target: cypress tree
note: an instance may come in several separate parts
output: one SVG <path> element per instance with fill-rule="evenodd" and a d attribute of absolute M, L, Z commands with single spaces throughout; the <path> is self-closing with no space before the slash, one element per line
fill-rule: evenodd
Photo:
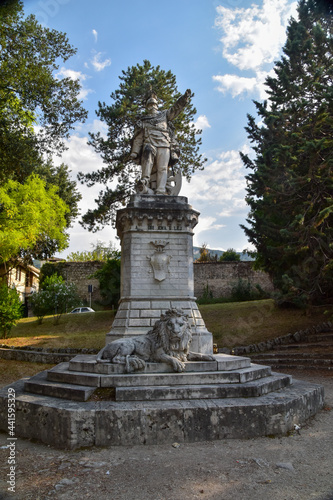
<path fill-rule="evenodd" d="M 291 19 L 287 31 L 287 39 L 281 59 L 274 67 L 275 75 L 266 79 L 268 98 L 264 103 L 255 102 L 259 121 L 249 115 L 246 129 L 254 151 L 253 157 L 240 153 L 244 163 L 251 171 L 247 176 L 247 202 L 250 207 L 247 226 L 242 226 L 249 239 L 257 248 L 257 265 L 269 273 L 280 292 L 280 303 L 291 302 L 305 307 L 329 301 L 333 294 L 333 178 L 332 174 L 333 160 L 333 77 L 332 54 L 333 6 L 322 0 L 300 0 L 298 7 L 299 20 Z"/>

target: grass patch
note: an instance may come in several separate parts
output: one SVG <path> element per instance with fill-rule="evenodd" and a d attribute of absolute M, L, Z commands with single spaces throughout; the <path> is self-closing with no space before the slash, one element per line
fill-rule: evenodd
<path fill-rule="evenodd" d="M 310 316 L 306 315 L 305 312 L 299 309 L 280 309 L 275 307 L 273 299 L 255 301 L 205 305 L 200 305 L 200 310 L 208 330 L 213 334 L 214 342 L 218 344 L 218 347 L 230 347 L 242 346 L 269 340 L 281 336 L 301 330 L 320 323 L 328 321 L 329 315 L 324 313 L 329 308 L 326 306 L 316 308 Z M 333 312 L 332 306 L 330 311 Z"/>
<path fill-rule="evenodd" d="M 28 362 L 9 360 L 0 360 L 0 387 L 8 385 L 22 378 L 30 377 L 42 371 L 52 368 L 55 364 L 32 363 Z"/>
<path fill-rule="evenodd" d="M 326 306 L 315 308 L 311 316 L 298 309 L 280 309 L 275 306 L 272 299 L 254 301 L 200 305 L 200 310 L 208 330 L 213 334 L 214 341 L 220 347 L 233 347 L 260 342 L 301 330 L 328 320 L 333 312 L 333 305 L 330 310 L 331 315 L 323 314 L 329 308 Z M 93 313 L 63 315 L 58 325 L 53 325 L 53 317 L 46 317 L 41 325 L 37 323 L 36 318 L 27 318 L 20 320 L 12 330 L 10 339 L 1 339 L 0 343 L 10 346 L 31 346 L 49 348 L 78 348 L 101 349 L 105 342 L 105 335 L 110 329 L 115 315 L 115 311 L 102 311 Z"/>
<path fill-rule="evenodd" d="M 51 348 L 90 348 L 101 349 L 105 343 L 105 335 L 110 329 L 116 312 L 111 310 L 92 313 L 76 314 L 67 314 L 62 316 L 58 325 L 54 325 L 52 316 L 44 318 L 43 323 L 39 325 L 36 318 L 25 318 L 20 320 L 16 326 L 12 328 L 11 334 L 8 339 L 0 339 L 0 343 L 10 346 L 29 346 Z"/>

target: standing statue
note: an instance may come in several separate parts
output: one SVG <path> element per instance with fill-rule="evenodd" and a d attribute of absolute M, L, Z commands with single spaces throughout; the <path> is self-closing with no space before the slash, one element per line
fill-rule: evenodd
<path fill-rule="evenodd" d="M 172 122 L 184 108 L 187 104 L 191 95 L 191 90 L 189 89 L 178 99 L 176 103 L 167 110 L 158 111 L 158 103 L 156 95 L 152 92 L 146 103 L 147 115 L 143 115 L 137 123 L 135 128 L 130 158 L 136 161 L 141 165 L 142 172 L 142 176 L 137 186 L 137 191 L 142 194 L 175 195 L 179 193 L 181 181 L 181 176 L 179 172 L 175 173 L 172 167 L 179 161 L 179 147 L 176 140 Z"/>

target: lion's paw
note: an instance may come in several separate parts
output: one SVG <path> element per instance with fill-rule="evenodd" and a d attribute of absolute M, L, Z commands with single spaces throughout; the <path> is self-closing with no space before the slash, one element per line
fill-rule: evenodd
<path fill-rule="evenodd" d="M 173 359 L 172 362 L 172 366 L 173 364 L 174 371 L 179 372 L 183 372 L 185 369 L 185 363 L 182 362 L 176 359 Z"/>
<path fill-rule="evenodd" d="M 142 370 L 145 368 L 146 364 L 144 360 L 136 356 L 128 356 L 130 355 L 126 356 L 126 371 L 129 373 L 136 371 Z"/>

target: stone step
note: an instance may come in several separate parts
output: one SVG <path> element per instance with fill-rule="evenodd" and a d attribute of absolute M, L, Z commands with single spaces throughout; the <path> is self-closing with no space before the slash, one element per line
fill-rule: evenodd
<path fill-rule="evenodd" d="M 301 370 L 299 371 L 306 370 L 321 371 L 325 372 L 329 371 L 333 371 L 333 365 L 323 365 L 317 364 L 319 365 L 309 364 L 301 364 L 296 362 L 290 361 L 289 363 L 281 364 L 276 364 L 274 363 L 270 365 L 270 366 L 276 370 Z"/>
<path fill-rule="evenodd" d="M 87 386 L 92 387 L 100 387 L 100 383 L 101 375 L 91 373 L 79 372 L 75 372 L 69 371 L 69 362 L 65 362 L 58 365 L 51 369 L 47 373 L 47 380 L 54 382 L 66 383 L 70 384 Z"/>
<path fill-rule="evenodd" d="M 68 399 L 76 401 L 87 401 L 96 389 L 95 387 L 83 386 L 64 383 L 50 382 L 52 381 L 47 380 L 47 371 L 44 371 L 30 378 L 29 380 L 25 381 L 24 387 L 25 391 L 32 393 L 64 399 Z"/>
<path fill-rule="evenodd" d="M 288 375 L 272 374 L 272 376 L 242 384 L 223 384 L 188 386 L 167 386 L 145 387 L 117 387 L 115 397 L 116 401 L 138 401 L 177 400 L 208 399 L 241 398 L 255 397 L 259 397 L 270 392 L 277 391 L 290 385 L 292 381 L 292 377 Z"/>
<path fill-rule="evenodd" d="M 89 386 L 98 387 L 116 387 L 137 386 L 186 385 L 221 384 L 243 383 L 271 375 L 271 370 L 269 366 L 251 365 L 250 367 L 231 371 L 201 372 L 163 373 L 141 373 L 137 372 L 133 374 L 111 374 L 107 375 L 82 372 L 77 372 L 69 370 L 69 363 L 61 363 L 47 372 L 47 379 L 50 381 Z"/>
<path fill-rule="evenodd" d="M 333 362 L 329 360 L 308 360 L 308 361 L 297 359 L 271 360 L 267 359 L 266 362 L 269 366 L 276 368 L 286 368 L 292 365 L 303 366 L 303 368 L 321 368 L 324 370 L 333 370 Z"/>
<path fill-rule="evenodd" d="M 310 360 L 312 359 L 333 360 L 333 352 L 329 353 L 325 352 L 326 353 L 310 352 L 301 352 L 303 353 L 297 352 L 293 353 L 289 352 L 288 353 L 282 352 L 284 353 L 278 352 L 266 352 L 268 353 L 256 354 L 252 356 L 251 355 L 251 359 L 260 362 L 263 360 L 268 360 L 268 359 L 272 360 L 279 359 L 303 359 Z"/>
<path fill-rule="evenodd" d="M 306 342 L 332 342 L 333 344 L 333 331 L 332 333 L 328 332 L 324 333 L 319 333 L 307 336 L 306 338 Z"/>
<path fill-rule="evenodd" d="M 273 364 L 279 366 L 283 366 L 291 363 L 298 364 L 306 366 L 314 365 L 327 366 L 332 366 L 333 368 L 333 360 L 327 359 L 313 359 L 315 358 L 307 359 L 305 358 L 303 359 L 291 357 L 287 357 L 289 358 L 266 358 L 262 361 L 269 365 Z"/>
<path fill-rule="evenodd" d="M 281 350 L 303 350 L 307 349 L 311 350 L 316 349 L 331 349 L 332 347 L 332 342 L 315 342 L 309 343 L 305 342 L 307 343 L 302 343 L 282 344 L 274 346 L 273 346 L 272 350 L 276 351 L 276 350 L 280 351 Z"/>
<path fill-rule="evenodd" d="M 216 361 L 187 361 L 186 364 L 185 372 L 197 372 L 230 371 L 250 367 L 252 361 L 247 357 L 235 356 L 224 354 L 218 354 L 214 356 Z M 84 372 L 107 375 L 108 374 L 125 374 L 125 365 L 106 363 L 96 363 L 96 355 L 77 355 L 69 362 L 69 370 L 80 372 Z M 173 367 L 166 363 L 146 363 L 145 373 L 174 373 Z"/>
<path fill-rule="evenodd" d="M 194 373 L 196 372 L 170 373 L 142 374 L 104 375 L 101 376 L 101 387 L 122 387 L 155 386 L 199 385 L 224 384 L 232 384 L 243 383 L 271 375 L 271 370 L 269 366 L 253 365 L 249 366 L 251 367 L 238 370 L 228 371 L 206 372 Z"/>

